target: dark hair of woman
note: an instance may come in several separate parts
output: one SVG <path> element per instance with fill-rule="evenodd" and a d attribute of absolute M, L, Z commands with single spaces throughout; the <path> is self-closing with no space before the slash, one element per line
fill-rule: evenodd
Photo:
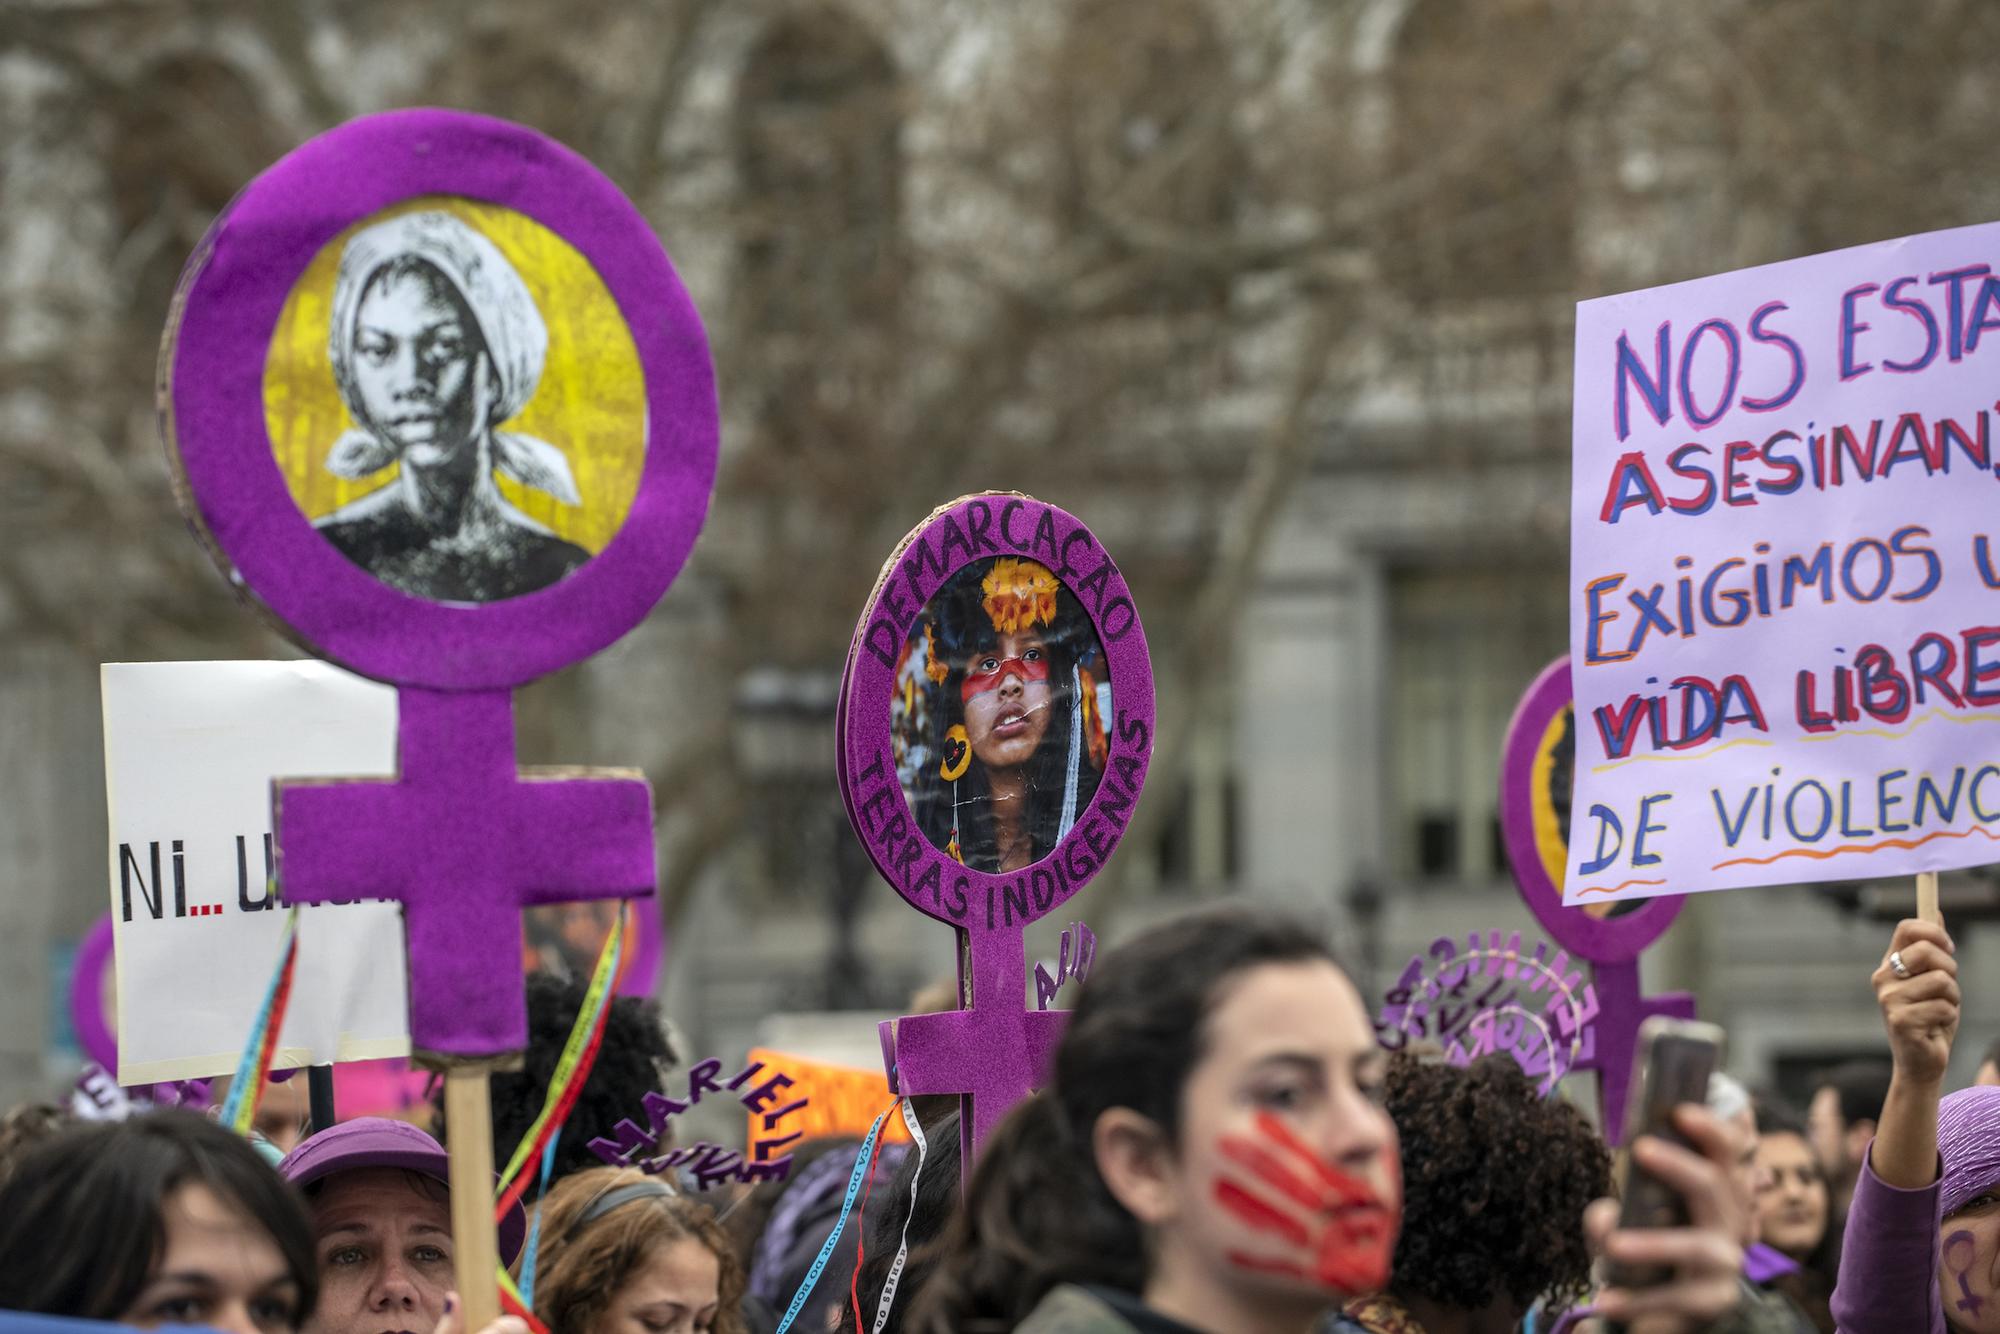
<path fill-rule="evenodd" d="M 1596 1131 L 1577 1109 L 1558 1098 L 1544 1098 L 1510 1056 L 1489 1055 L 1464 1068 L 1400 1054 L 1387 1067 L 1387 1106 L 1402 1145 L 1404 1222 L 1395 1250 L 1390 1292 L 1407 1306 L 1414 1299 L 1452 1310 L 1478 1312 L 1503 1298 L 1521 1313 L 1545 1295 L 1558 1305 L 1579 1301 L 1587 1291 L 1591 1262 L 1580 1221 L 1587 1205 L 1610 1192 L 1610 1154 Z"/>
<path fill-rule="evenodd" d="M 961 1182 L 960 1115 L 955 1110 L 934 1123 L 923 1122 L 928 1146 L 920 1166 L 915 1150 L 908 1152 L 887 1188 L 888 1208 L 870 1218 L 863 1257 L 856 1284 L 862 1323 L 857 1325 L 853 1301 L 844 1305 L 838 1330 L 843 1334 L 857 1334 L 861 1328 L 872 1328 L 880 1298 L 899 1250 L 907 1240 L 908 1254 L 881 1334 L 895 1334 L 909 1327 L 908 1314 L 941 1259 L 939 1244 L 959 1206 Z M 913 1183 L 917 1189 L 913 1209 L 911 1197 Z"/>
<path fill-rule="evenodd" d="M 1322 935 L 1283 915 L 1231 907 L 1193 913 L 1160 925 L 1101 955 L 1079 994 L 1045 1089 L 1016 1106 L 989 1137 L 967 1189 L 966 1203 L 947 1233 L 937 1271 L 911 1310 L 909 1328 L 932 1334 L 977 1334 L 1014 1329 L 1058 1283 L 1094 1284 L 1139 1293 L 1147 1279 L 1146 1244 L 1140 1223 L 1114 1198 L 1098 1169 L 1091 1136 L 1100 1115 L 1112 1107 L 1127 1107 L 1154 1121 L 1173 1142 L 1179 1143 L 1183 1086 L 1205 1053 L 1208 1017 L 1239 973 L 1263 965 L 1334 961 Z"/>
<path fill-rule="evenodd" d="M 1055 616 L 1041 636 L 1048 663 L 1049 719 L 1043 739 L 1025 766 L 1027 787 L 1035 803 L 1026 825 L 1032 837 L 1031 862 L 1043 859 L 1052 851 L 1060 829 L 1044 806 L 1063 802 L 1072 743 L 1085 746 L 1083 737 L 1072 738 L 1071 717 L 1077 701 L 1075 667 L 1096 651 L 1095 628 L 1079 600 L 1058 580 Z M 955 573 L 926 603 L 926 613 L 935 631 L 935 649 L 949 673 L 933 696 L 935 707 L 930 727 L 933 754 L 943 754 L 948 732 L 966 723 L 961 691 L 969 661 L 996 648 L 1000 635 L 985 607 L 982 583 L 995 561 L 975 561 Z M 934 847 L 948 846 L 956 810 L 963 863 L 979 871 L 1000 872 L 990 787 L 984 764 L 974 761 L 957 783 L 945 779 L 935 762 L 922 767 L 912 798 L 919 823 Z M 1077 813 L 1081 814 L 1096 791 L 1101 772 L 1086 752 L 1077 761 Z"/>
<path fill-rule="evenodd" d="M 1829 1197 L 1827 1222 L 1815 1248 L 1799 1262 L 1801 1268 L 1779 1276 L 1769 1285 L 1789 1298 L 1817 1329 L 1833 1332 L 1835 1325 L 1830 1309 L 1830 1298 L 1839 1267 L 1841 1229 L 1833 1215 Z M 1789 1106 L 1773 1096 L 1759 1092 L 1754 1099 L 1755 1130 L 1759 1137 L 1782 1134 L 1794 1136 L 1807 1146 L 1812 1145 L 1806 1120 Z M 1808 1153 L 1807 1161 L 1817 1168 L 1817 1156 Z"/>
<path fill-rule="evenodd" d="M 850 1165 L 860 1142 L 859 1136 L 820 1136 L 801 1142 L 790 1148 L 791 1167 L 786 1177 L 775 1181 L 762 1181 L 751 1187 L 729 1208 L 721 1223 L 747 1270 L 754 1267 L 757 1248 L 780 1201 L 800 1180 L 808 1167 L 821 1158 L 836 1151 L 843 1152 Z"/>
<path fill-rule="evenodd" d="M 551 1181 L 604 1163 L 588 1145 L 593 1138 L 613 1137 L 617 1122 L 629 1118 L 644 1127 L 648 1121 L 642 1102 L 647 1092 L 665 1092 L 664 1079 L 677 1060 L 653 1001 L 618 995 L 610 1001 L 598 1057 L 562 1130 Z M 551 1079 L 588 988 L 582 981 L 561 981 L 543 972 L 529 974 L 526 991 L 530 1035 L 521 1070 L 492 1075 L 491 1094 L 494 1143 L 503 1155 L 519 1142 L 541 1111 Z M 447 1129 L 441 1112 L 434 1118 L 432 1133 L 444 1143 Z M 539 1174 L 533 1174 L 525 1199 L 531 1204 L 538 1196 Z"/>
<path fill-rule="evenodd" d="M 105 1320 L 122 1319 L 145 1288 L 167 1245 L 162 1203 L 184 1184 L 199 1183 L 269 1233 L 300 1295 L 295 1327 L 304 1324 L 316 1304 L 320 1281 L 312 1227 L 300 1198 L 242 1137 L 192 1113 L 164 1109 L 119 1122 L 79 1125 L 41 1144 L 22 1157 L 0 1191 L 0 1309 Z"/>
<path fill-rule="evenodd" d="M 4 1182 L 11 1174 L 16 1163 L 36 1146 L 58 1135 L 73 1124 L 71 1116 L 63 1109 L 48 1103 L 30 1102 L 17 1105 L 0 1118 L 0 1182 Z"/>

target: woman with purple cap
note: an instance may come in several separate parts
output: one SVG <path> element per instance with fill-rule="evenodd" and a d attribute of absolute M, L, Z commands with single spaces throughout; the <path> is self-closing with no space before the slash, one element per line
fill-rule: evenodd
<path fill-rule="evenodd" d="M 1955 947 L 1941 925 L 1906 919 L 1898 925 L 1890 950 L 1872 977 L 1892 1049 L 1894 1068 L 1888 1097 L 1856 1185 L 1831 1308 L 1841 1331 L 1858 1334 L 2000 1334 L 2000 1088 L 1973 1087 L 1942 1097 L 1942 1087 L 1961 1013 Z"/>
<path fill-rule="evenodd" d="M 304 1193 L 311 1211 L 320 1279 L 320 1300 L 308 1334 L 430 1334 L 447 1313 L 454 1274 L 447 1152 L 435 1139 L 413 1125 L 385 1118 L 358 1118 L 308 1137 L 281 1162 L 279 1172 Z M 510 1265 L 522 1247 L 525 1215 L 518 1203 L 498 1228 L 502 1260 Z"/>

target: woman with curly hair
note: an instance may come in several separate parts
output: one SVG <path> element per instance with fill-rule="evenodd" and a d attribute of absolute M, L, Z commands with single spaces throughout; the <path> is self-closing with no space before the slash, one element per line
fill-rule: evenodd
<path fill-rule="evenodd" d="M 1047 856 L 1083 813 L 1096 789 L 1106 755 L 1099 684 L 1104 654 L 1086 610 L 1052 572 L 1035 561 L 1009 556 L 973 562 L 958 571 L 929 599 L 896 676 L 903 705 L 897 730 L 899 775 L 918 822 L 933 845 L 974 869 L 996 873 L 1018 871 Z"/>
<path fill-rule="evenodd" d="M 647 1094 L 665 1094 L 667 1075 L 678 1059 L 655 1001 L 616 995 L 609 1001 L 598 1056 L 564 1124 L 553 1165 L 552 1181 L 604 1163 L 589 1144 L 596 1139 L 616 1139 L 616 1124 L 637 1114 Z M 534 971 L 527 978 L 528 1043 L 520 1070 L 495 1073 L 491 1080 L 492 1135 L 495 1145 L 517 1145 L 541 1112 L 564 1049 L 588 991 L 586 984 Z M 433 1119 L 432 1134 L 447 1144 L 448 1126 L 441 1111 Z M 532 1204 L 541 1191 L 532 1173 L 523 1199 Z"/>
<path fill-rule="evenodd" d="M 1558 1308 L 1583 1298 L 1592 1266 L 1581 1221 L 1588 1204 L 1610 1192 L 1610 1154 L 1586 1118 L 1562 1100 L 1544 1100 L 1511 1057 L 1493 1054 L 1463 1068 L 1400 1054 L 1389 1063 L 1385 1104 L 1403 1146 L 1404 1221 L 1386 1291 L 1351 1303 L 1337 1328 L 1374 1334 L 1439 1334 L 1443 1331 L 1515 1330 L 1538 1299 Z"/>
<path fill-rule="evenodd" d="M 556 1184 L 540 1206 L 540 1235 L 533 1297 L 536 1315 L 556 1334 L 744 1334 L 740 1308 L 745 1288 L 744 1272 L 731 1244 L 706 1204 L 694 1201 L 661 1180 L 635 1169 L 604 1168 L 577 1173 Z"/>

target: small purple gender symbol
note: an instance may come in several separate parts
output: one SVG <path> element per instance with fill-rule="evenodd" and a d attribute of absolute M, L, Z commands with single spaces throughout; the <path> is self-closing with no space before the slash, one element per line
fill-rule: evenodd
<path fill-rule="evenodd" d="M 402 903 L 408 944 L 411 1040 L 416 1050 L 465 1057 L 523 1049 L 528 1035 L 521 972 L 520 908 L 581 899 L 650 896 L 655 872 L 650 792 L 642 776 L 579 778 L 517 771 L 510 691 L 448 692 L 399 688 L 401 766 L 396 780 L 288 781 L 279 783 L 273 820 L 286 903 L 348 902 L 363 898 L 390 898 Z"/>
<path fill-rule="evenodd" d="M 1969 1285 L 1968 1272 L 1977 1258 L 1977 1241 L 1971 1230 L 1959 1230 L 1949 1235 L 1942 1248 L 1942 1257 L 1947 1268 L 1957 1280 L 1961 1295 L 1955 1302 L 1957 1309 L 1966 1312 L 1976 1318 L 1983 1307 L 1984 1300 L 1972 1292 Z M 1968 1252 L 1961 1262 L 1954 1262 L 1954 1252 Z"/>

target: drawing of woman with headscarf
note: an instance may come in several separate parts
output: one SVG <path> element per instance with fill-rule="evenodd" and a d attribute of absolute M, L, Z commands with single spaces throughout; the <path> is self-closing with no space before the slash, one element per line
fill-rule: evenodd
<path fill-rule="evenodd" d="M 549 336 L 541 314 L 517 271 L 488 239 L 451 214 L 426 210 L 368 226 L 347 241 L 337 270 L 329 338 L 334 379 L 357 426 L 336 440 L 325 465 L 336 476 L 357 481 L 399 464 L 395 479 L 318 520 L 315 526 L 350 559 L 396 589 L 437 601 L 484 603 L 547 588 L 584 563 L 590 555 L 510 505 L 496 485 L 495 470 L 572 506 L 581 500 L 563 452 L 544 440 L 498 429 L 534 396 L 543 368 Z"/>

